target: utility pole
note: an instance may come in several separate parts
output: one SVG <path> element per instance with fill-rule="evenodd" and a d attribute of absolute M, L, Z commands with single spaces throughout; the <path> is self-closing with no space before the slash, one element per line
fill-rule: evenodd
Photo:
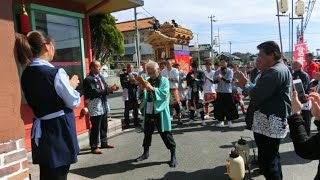
<path fill-rule="evenodd" d="M 291 57 L 291 61 L 293 61 L 293 52 L 294 48 L 293 43 L 293 11 L 294 7 L 293 4 L 293 0 L 292 1 L 292 2 L 291 6 L 292 4 L 291 8 L 292 12 L 291 10 L 291 44 L 292 52 L 291 50 L 292 54 Z"/>
<path fill-rule="evenodd" d="M 200 46 L 198 40 L 198 35 L 197 33 L 197 37 L 198 51 L 198 58 L 199 68 L 201 68 L 201 64 L 200 51 Z"/>
<path fill-rule="evenodd" d="M 289 46 L 289 55 L 288 60 L 291 61 L 292 61 L 291 56 L 292 58 L 291 45 L 291 34 L 290 36 L 291 30 L 290 16 L 290 12 L 289 15 L 289 22 L 288 20 L 289 24 L 289 44 L 288 42 Z"/>
<path fill-rule="evenodd" d="M 231 48 L 232 50 L 231 46 L 232 48 L 232 42 L 231 41 L 229 42 L 230 46 L 230 60 L 232 61 L 231 57 L 232 57 L 231 51 L 232 53 Z M 230 63 L 232 62 L 227 62 Z"/>
<path fill-rule="evenodd" d="M 218 42 L 219 52 L 219 56 L 220 54 L 220 39 L 219 30 L 219 26 L 218 28 Z"/>
<path fill-rule="evenodd" d="M 140 71 L 140 58 L 141 60 L 140 51 L 140 37 L 138 27 L 137 13 L 136 8 L 134 8 L 134 12 L 135 24 L 135 47 L 137 59 L 137 66 L 139 73 Z"/>
<path fill-rule="evenodd" d="M 278 0 L 276 0 L 277 7 L 277 11 L 278 23 L 279 32 L 280 44 L 281 55 L 283 55 L 283 51 L 282 40 L 281 28 L 280 21 L 279 9 L 279 5 Z"/>
<path fill-rule="evenodd" d="M 303 42 L 304 36 L 304 31 L 303 26 L 304 18 L 302 15 L 301 24 L 301 31 L 300 36 L 301 34 L 301 39 L 299 36 L 299 41 L 300 39 L 302 43 Z M 310 3 L 310 2 L 309 1 L 309 3 Z M 298 41 L 298 43 L 299 43 L 299 42 Z"/>
<path fill-rule="evenodd" d="M 212 31 L 213 27 L 213 22 L 216 22 L 216 20 L 212 19 L 216 17 L 212 15 L 207 18 L 210 18 L 211 27 L 211 31 L 209 32 L 211 32 L 211 36 L 210 40 L 211 52 L 213 58 L 213 29 Z M 212 63 L 214 61 L 212 57 Z"/>
<path fill-rule="evenodd" d="M 297 25 L 297 45 L 299 43 L 299 39 L 300 29 L 299 25 Z"/>

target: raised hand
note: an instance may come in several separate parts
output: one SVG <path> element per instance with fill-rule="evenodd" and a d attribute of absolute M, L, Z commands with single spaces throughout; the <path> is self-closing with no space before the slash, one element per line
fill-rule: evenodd
<path fill-rule="evenodd" d="M 314 116 L 316 120 L 320 121 L 320 97 L 318 93 L 313 92 L 309 94 L 309 97 L 312 103 L 311 112 L 313 116 Z"/>
<path fill-rule="evenodd" d="M 247 76 L 242 73 L 239 73 L 238 75 L 238 79 L 236 80 L 238 80 L 235 84 L 237 87 L 244 88 L 244 86 L 247 85 L 245 84 L 249 82 L 248 77 L 245 77 Z"/>
<path fill-rule="evenodd" d="M 80 83 L 79 78 L 77 75 L 73 75 L 69 81 L 70 81 L 70 84 L 75 90 L 79 84 Z"/>
<path fill-rule="evenodd" d="M 145 87 L 148 91 L 154 91 L 154 87 L 149 83 L 147 83 Z"/>
<path fill-rule="evenodd" d="M 302 109 L 302 105 L 298 98 L 297 92 L 295 91 L 293 91 L 291 102 L 292 108 L 292 114 L 300 114 Z"/>

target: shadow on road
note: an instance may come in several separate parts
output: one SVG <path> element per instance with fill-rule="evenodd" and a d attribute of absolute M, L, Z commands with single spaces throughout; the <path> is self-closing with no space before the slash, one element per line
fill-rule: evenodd
<path fill-rule="evenodd" d="M 212 169 L 204 169 L 189 173 L 181 171 L 176 171 L 168 172 L 163 178 L 159 179 L 153 179 L 156 180 L 193 180 L 197 179 L 202 180 L 210 180 L 214 179 L 219 180 L 228 180 L 229 178 L 227 174 L 226 175 L 226 170 L 225 166 L 219 166 Z"/>
<path fill-rule="evenodd" d="M 85 177 L 93 179 L 105 175 L 116 174 L 125 172 L 140 168 L 155 166 L 168 163 L 168 161 L 155 162 L 141 163 L 134 163 L 134 160 L 127 160 L 119 162 L 112 164 L 106 164 L 95 166 L 82 168 L 70 170 L 71 173 L 79 175 Z"/>
<path fill-rule="evenodd" d="M 189 125 L 177 126 L 173 126 L 172 133 L 177 135 L 191 132 L 200 131 L 219 131 L 223 133 L 233 131 L 243 131 L 245 130 L 245 126 L 239 126 L 232 128 L 225 127 L 221 128 L 219 127 L 211 126 L 211 124 L 207 123 L 207 126 L 203 126 L 195 124 L 196 125 L 187 126 Z"/>

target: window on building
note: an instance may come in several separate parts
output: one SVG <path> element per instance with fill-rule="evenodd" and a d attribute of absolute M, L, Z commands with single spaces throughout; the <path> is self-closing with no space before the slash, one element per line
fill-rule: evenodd
<path fill-rule="evenodd" d="M 52 63 L 56 67 L 65 69 L 69 76 L 78 75 L 80 79 L 84 79 L 82 49 L 81 41 L 80 26 L 79 18 L 65 17 L 66 16 L 52 14 L 36 10 L 35 13 L 35 23 L 36 29 L 42 30 L 47 33 L 48 33 L 50 37 L 54 39 L 55 42 L 56 54 Z M 79 85 L 78 88 L 82 88 L 82 85 Z"/>

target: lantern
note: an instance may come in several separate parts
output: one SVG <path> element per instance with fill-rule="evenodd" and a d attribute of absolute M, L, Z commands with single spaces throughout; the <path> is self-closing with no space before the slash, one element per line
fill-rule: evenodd
<path fill-rule="evenodd" d="M 195 50 L 197 50 L 198 52 L 199 48 L 199 44 L 196 42 L 194 45 Z"/>
<path fill-rule="evenodd" d="M 295 14 L 298 16 L 303 16 L 305 9 L 305 4 L 304 0 L 298 0 L 296 3 L 295 10 Z"/>
<path fill-rule="evenodd" d="M 20 15 L 20 23 L 21 33 L 23 34 L 27 34 L 30 30 L 30 26 L 29 17 L 27 13 L 25 7 L 25 5 L 22 1 L 22 13 Z"/>
<path fill-rule="evenodd" d="M 219 38 L 217 37 L 216 36 L 214 40 L 214 44 L 217 48 L 219 45 Z"/>
<path fill-rule="evenodd" d="M 286 13 L 288 10 L 288 0 L 278 0 L 279 7 L 279 11 L 282 13 Z"/>

